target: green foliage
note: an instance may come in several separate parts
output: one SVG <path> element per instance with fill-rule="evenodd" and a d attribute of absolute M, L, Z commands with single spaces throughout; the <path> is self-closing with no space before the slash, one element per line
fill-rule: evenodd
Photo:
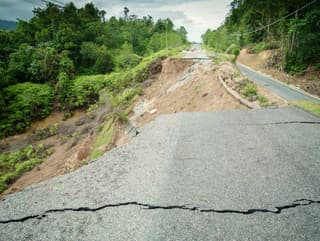
<path fill-rule="evenodd" d="M 142 59 L 143 58 L 135 54 L 119 54 L 119 55 L 115 57 L 115 63 L 117 67 L 118 70 L 123 69 L 125 70 L 128 69 L 132 68 L 138 65 Z"/>
<path fill-rule="evenodd" d="M 28 69 L 30 66 L 32 60 L 32 56 L 35 48 L 27 44 L 22 44 L 16 52 L 10 54 L 9 58 L 8 69 L 8 78 L 12 80 L 10 84 L 14 84 L 18 82 L 23 82 L 28 81 L 31 77 L 29 72 Z"/>
<path fill-rule="evenodd" d="M 91 156 L 91 158 L 97 158 L 103 154 L 109 146 L 112 141 L 112 139 L 114 132 L 114 119 L 112 118 L 110 118 L 102 127 L 101 131 L 99 133 L 95 143 L 94 146 Z"/>
<path fill-rule="evenodd" d="M 224 52 L 232 43 L 241 47 L 248 46 L 253 46 L 252 51 L 257 53 L 263 50 L 277 48 L 284 60 L 281 67 L 291 74 L 302 74 L 307 67 L 319 62 L 320 42 L 320 2 L 315 2 L 295 14 L 289 14 L 311 2 L 307 0 L 293 1 L 281 0 L 277 1 L 267 0 L 260 1 L 248 0 L 238 1 L 240 0 L 233 0 L 230 5 L 231 9 L 222 26 L 215 30 L 208 29 L 202 36 L 204 44 L 212 48 L 216 51 Z M 270 25 L 273 21 L 278 23 Z M 284 15 L 288 17 L 283 20 Z M 280 22 L 276 20 L 282 19 Z"/>
<path fill-rule="evenodd" d="M 274 49 L 278 48 L 278 46 L 276 42 L 260 42 L 256 44 L 255 44 L 253 48 L 252 47 L 252 52 L 254 53 L 258 53 L 264 50 L 270 49 Z"/>
<path fill-rule="evenodd" d="M 239 46 L 235 44 L 231 44 L 226 50 L 225 52 L 228 54 L 232 54 L 236 56 L 238 56 L 240 53 L 240 48 Z"/>
<path fill-rule="evenodd" d="M 102 81 L 104 76 L 102 75 L 91 75 L 87 76 L 81 76 L 76 78 L 73 82 L 73 84 L 71 90 L 71 100 L 70 104 L 74 106 L 75 107 L 87 107 L 91 104 L 95 103 L 98 99 L 99 95 L 98 94 L 101 89 L 102 89 L 103 85 Z"/>
<path fill-rule="evenodd" d="M 257 95 L 257 89 L 256 85 L 252 84 L 250 84 L 250 83 L 246 85 L 243 90 L 242 94 L 249 98 L 254 96 Z"/>
<path fill-rule="evenodd" d="M 87 107 L 96 102 L 99 96 L 99 91 L 104 88 L 111 92 L 120 93 L 127 87 L 135 86 L 136 82 L 143 82 L 150 74 L 150 66 L 159 56 L 153 52 L 165 49 L 167 35 L 169 49 L 179 47 L 187 42 L 186 37 L 187 33 L 184 27 L 176 29 L 171 19 L 159 20 L 155 23 L 151 16 L 139 18 L 134 15 L 128 15 L 124 18 L 113 17 L 106 19 L 104 10 L 99 10 L 91 2 L 78 9 L 72 2 L 60 8 L 49 2 L 46 7 L 33 9 L 34 16 L 28 21 L 19 20 L 16 30 L 12 31 L 0 31 L 0 85 L 1 89 L 0 102 L 0 137 L 22 131 L 29 126 L 31 121 L 46 116 L 51 110 L 53 103 L 56 108 L 67 111 L 73 108 Z M 51 86 L 43 85 L 36 85 L 31 83 L 49 84 Z M 142 58 L 150 54 L 151 58 Z M 24 85 L 16 85 L 21 82 Z M 26 88 L 23 93 L 22 88 Z"/>
<path fill-rule="evenodd" d="M 164 33 L 155 33 L 151 38 L 149 43 L 148 48 L 150 52 L 156 52 L 162 49 L 165 49 L 166 47 L 166 43 L 168 43 L 168 48 L 175 48 L 180 46 L 184 44 L 184 40 L 182 36 L 179 33 L 171 32 L 166 34 Z"/>
<path fill-rule="evenodd" d="M 269 105 L 267 98 L 264 96 L 260 95 L 259 94 L 258 99 L 260 106 L 265 107 Z"/>
<path fill-rule="evenodd" d="M 24 173 L 31 170 L 34 167 L 42 162 L 44 158 L 51 153 L 41 144 L 33 146 L 31 145 L 24 148 L 22 150 L 9 153 L 0 153 L 0 193 L 4 191 L 7 186 Z"/>
<path fill-rule="evenodd" d="M 38 141 L 43 140 L 47 138 L 55 135 L 58 134 L 59 128 L 59 124 L 57 123 L 54 124 L 49 126 L 45 128 L 40 128 L 35 130 L 31 136 L 31 139 L 35 141 Z"/>
<path fill-rule="evenodd" d="M 32 120 L 46 117 L 50 113 L 52 109 L 53 93 L 53 89 L 49 86 L 45 84 L 37 84 L 25 82 L 27 83 L 23 83 L 14 85 L 4 88 L 2 92 L 5 105 L 0 115 L 0 136 L 4 136 L 25 130 L 26 128 L 30 126 Z"/>
<path fill-rule="evenodd" d="M 105 46 L 99 46 L 96 44 L 92 42 L 83 42 L 81 46 L 81 52 L 80 50 L 82 61 L 83 67 L 87 69 L 86 73 L 87 72 L 88 72 L 92 74 L 97 74 L 99 73 L 104 74 L 112 69 L 113 64 L 111 60 L 111 56 L 108 52 Z"/>

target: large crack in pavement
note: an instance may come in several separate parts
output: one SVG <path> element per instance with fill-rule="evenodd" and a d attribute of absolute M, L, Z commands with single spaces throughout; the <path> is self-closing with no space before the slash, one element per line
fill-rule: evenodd
<path fill-rule="evenodd" d="M 0 224 L 16 223 L 20 222 L 24 222 L 31 219 L 42 219 L 48 216 L 48 214 L 54 213 L 73 212 L 96 212 L 108 208 L 112 208 L 126 206 L 137 206 L 142 207 L 143 210 L 157 210 L 155 209 L 169 210 L 176 209 L 181 210 L 194 211 L 204 213 L 230 214 L 250 215 L 257 213 L 263 213 L 280 214 L 284 210 L 290 209 L 302 206 L 308 206 L 314 204 L 320 204 L 320 201 L 318 201 L 307 199 L 300 199 L 294 201 L 290 204 L 279 206 L 274 207 L 274 210 L 266 209 L 252 209 L 244 210 L 222 209 L 206 209 L 195 206 L 183 205 L 170 205 L 168 206 L 154 205 L 137 202 L 136 201 L 111 204 L 108 204 L 94 208 L 86 207 L 72 208 L 54 209 L 48 210 L 41 214 L 35 215 L 26 216 L 18 219 L 0 220 Z"/>
<path fill-rule="evenodd" d="M 263 123 L 247 124 L 245 125 L 280 125 L 295 124 L 320 124 L 320 122 L 314 121 L 287 121 L 283 122 L 279 122 Z"/>

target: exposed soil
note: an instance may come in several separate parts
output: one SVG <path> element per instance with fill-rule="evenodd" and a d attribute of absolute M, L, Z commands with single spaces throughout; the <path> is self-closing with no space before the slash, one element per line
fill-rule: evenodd
<path fill-rule="evenodd" d="M 138 126 L 142 126 L 154 119 L 157 115 L 181 112 L 209 112 L 218 110 L 235 109 L 245 109 L 245 107 L 231 96 L 228 93 L 220 83 L 216 75 L 215 70 L 212 65 L 211 61 L 199 61 L 176 59 L 168 59 L 163 61 L 162 73 L 150 79 L 148 85 L 145 90 L 145 94 L 137 100 L 136 105 L 130 119 L 135 122 Z"/>
<path fill-rule="evenodd" d="M 244 64 L 254 69 L 267 74 L 275 78 L 288 84 L 299 88 L 313 95 L 320 96 L 320 71 L 316 71 L 314 67 L 309 67 L 306 71 L 304 75 L 300 76 L 292 76 L 285 72 L 281 71 L 280 65 L 280 64 L 276 62 L 280 60 L 274 57 L 277 56 L 277 50 L 266 50 L 256 54 L 248 53 L 248 49 L 242 49 L 237 59 L 239 62 Z"/>

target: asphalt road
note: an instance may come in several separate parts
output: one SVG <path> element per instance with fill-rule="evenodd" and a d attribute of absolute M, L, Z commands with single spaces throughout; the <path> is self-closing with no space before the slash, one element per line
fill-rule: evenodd
<path fill-rule="evenodd" d="M 304 101 L 319 102 L 320 104 L 320 99 L 309 95 L 307 94 L 292 88 L 285 84 L 275 80 L 272 78 L 254 71 L 246 66 L 238 62 L 237 65 L 241 72 L 247 76 L 253 81 L 258 83 L 268 89 L 275 93 L 281 97 L 288 101 Z"/>
<path fill-rule="evenodd" d="M 33 186 L 21 192 L 8 196 L 5 200 L 0 202 L 0 240 L 175 240 L 320 240 L 320 118 L 294 107 L 276 109 L 222 111 L 211 113 L 181 113 L 160 116 L 153 122 L 144 127 L 139 135 L 129 143 L 113 150 L 100 158 L 73 172 Z"/>
<path fill-rule="evenodd" d="M 201 49 L 201 45 L 199 44 L 193 44 L 191 50 L 185 53 L 184 59 L 194 59 L 205 60 L 209 60 L 208 56 L 207 56 L 206 52 Z"/>

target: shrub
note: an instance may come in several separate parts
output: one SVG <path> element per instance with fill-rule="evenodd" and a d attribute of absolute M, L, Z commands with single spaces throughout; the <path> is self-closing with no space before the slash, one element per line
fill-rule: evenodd
<path fill-rule="evenodd" d="M 264 107 L 268 106 L 268 101 L 265 96 L 259 95 L 258 98 L 258 100 L 260 104 L 260 106 Z"/>
<path fill-rule="evenodd" d="M 43 84 L 38 84 L 26 82 L 27 83 L 23 83 L 14 85 L 4 88 L 2 92 L 5 104 L 3 110 L 0 114 L 0 136 L 4 136 L 20 132 L 24 130 L 30 126 L 32 120 L 43 118 L 49 115 L 52 109 L 53 99 L 54 98 L 53 89 L 49 85 Z"/>
<path fill-rule="evenodd" d="M 115 63 L 118 70 L 125 69 L 133 68 L 133 67 L 137 66 L 140 62 L 142 58 L 142 57 L 139 56 L 135 54 L 121 54 L 115 57 Z"/>
<path fill-rule="evenodd" d="M 253 84 L 247 84 L 243 90 L 243 94 L 248 97 L 252 97 L 256 95 L 257 95 L 257 87 Z"/>
<path fill-rule="evenodd" d="M 229 46 L 226 51 L 227 54 L 232 54 L 236 56 L 238 56 L 240 53 L 240 47 L 238 45 L 234 44 L 233 44 Z"/>
<path fill-rule="evenodd" d="M 102 88 L 103 86 L 102 80 L 103 82 L 104 75 L 90 75 L 88 76 L 80 76 L 76 78 L 73 82 L 73 84 L 71 90 L 71 100 L 70 104 L 75 107 L 87 107 L 91 104 L 95 103 L 98 99 L 99 96 L 98 93 Z"/>

